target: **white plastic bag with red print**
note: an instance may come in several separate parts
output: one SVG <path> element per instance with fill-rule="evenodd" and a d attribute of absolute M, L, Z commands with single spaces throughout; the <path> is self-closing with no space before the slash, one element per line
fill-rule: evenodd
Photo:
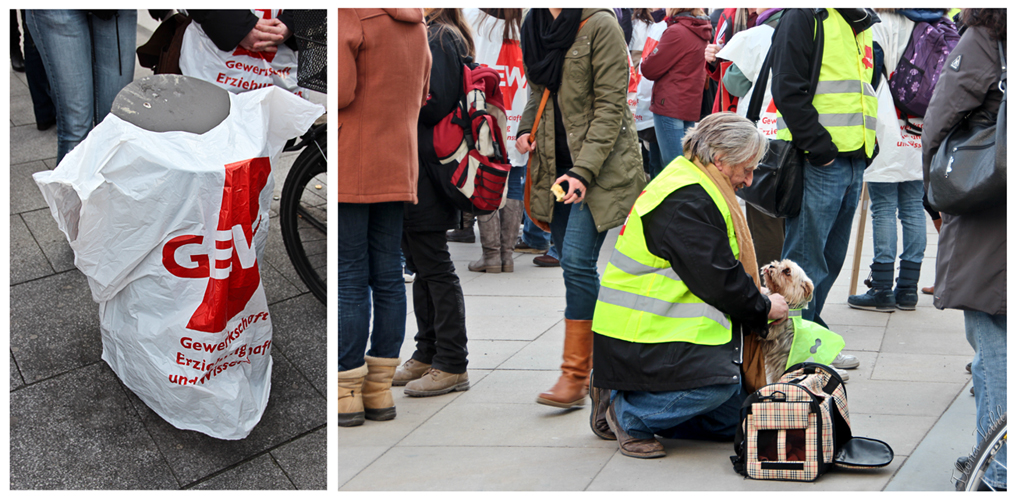
<path fill-rule="evenodd" d="M 243 439 L 261 419 L 270 393 L 272 325 L 258 266 L 267 241 L 273 185 L 272 164 L 287 139 L 303 133 L 324 109 L 275 87 L 237 95 L 230 94 L 230 113 L 220 124 L 203 134 L 147 131 L 110 114 L 55 169 L 34 175 L 57 223 L 72 247 L 76 266 L 87 278 L 94 301 L 98 302 L 104 361 L 141 400 L 176 428 L 198 431 L 220 439 Z"/>
<path fill-rule="evenodd" d="M 307 97 L 307 90 L 298 86 L 297 80 L 298 57 L 296 51 L 283 44 L 278 45 L 275 52 L 249 51 L 238 45 L 233 51 L 221 51 L 197 22 L 192 22 L 185 29 L 181 47 L 179 64 L 182 74 L 211 82 L 230 92 L 239 93 L 274 85 L 285 89 L 302 97 Z M 253 14 L 264 19 L 275 19 L 281 11 L 277 9 L 253 9 Z"/>

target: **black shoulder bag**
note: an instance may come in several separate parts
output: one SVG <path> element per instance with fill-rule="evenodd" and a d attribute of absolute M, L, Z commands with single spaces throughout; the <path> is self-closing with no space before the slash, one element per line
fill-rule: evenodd
<path fill-rule="evenodd" d="M 978 212 L 1006 203 L 1006 60 L 1002 43 L 997 41 L 1002 72 L 998 87 L 1003 93 L 1003 98 L 995 121 L 974 119 L 970 115 L 966 117 L 951 130 L 939 147 L 932 159 L 929 170 L 928 201 L 934 210 L 952 215 L 962 215 Z"/>

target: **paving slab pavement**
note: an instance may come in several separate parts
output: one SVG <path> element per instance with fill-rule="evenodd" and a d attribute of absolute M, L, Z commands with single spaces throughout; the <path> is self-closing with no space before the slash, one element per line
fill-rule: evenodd
<path fill-rule="evenodd" d="M 884 440 L 896 451 L 894 461 L 886 468 L 863 472 L 830 472 L 814 483 L 770 482 L 745 479 L 733 471 L 729 458 L 733 453 L 732 443 L 662 439 L 668 456 L 654 460 L 639 460 L 620 455 L 616 442 L 600 440 L 589 429 L 589 405 L 579 410 L 560 410 L 534 403 L 535 397 L 557 380 L 564 332 L 564 289 L 560 268 L 538 268 L 531 263 L 533 255 L 515 253 L 515 273 L 489 274 L 467 272 L 467 264 L 481 255 L 479 242 L 448 244 L 462 284 L 466 303 L 471 390 L 428 398 L 409 398 L 393 387 L 398 416 L 393 422 L 366 422 L 363 426 L 338 429 L 340 491 L 400 490 L 589 490 L 874 491 L 890 489 L 950 491 L 954 453 L 926 444 L 931 439 L 953 442 L 958 449 L 973 445 L 971 431 L 955 424 L 974 421 L 974 408 L 965 406 L 970 375 L 963 369 L 974 353 L 965 340 L 962 312 L 935 310 L 931 296 L 921 295 L 915 312 L 880 313 L 850 309 L 846 303 L 853 266 L 854 236 L 842 271 L 823 311 L 824 319 L 847 340 L 846 351 L 860 358 L 860 367 L 851 371 L 847 388 L 854 434 Z M 933 284 L 937 236 L 931 221 L 926 221 L 929 238 L 919 287 Z M 859 288 L 872 259 L 871 224 L 867 224 L 860 262 Z M 401 357 L 407 359 L 414 349 L 415 320 L 410 309 Z M 602 273 L 619 232 L 615 228 L 607 237 L 599 260 Z"/>
<path fill-rule="evenodd" d="M 326 489 L 326 405 L 328 391 L 325 343 L 326 308 L 311 295 L 295 273 L 283 246 L 278 221 L 278 200 L 271 205 L 269 243 L 259 265 L 274 327 L 272 389 L 263 419 L 246 439 L 235 441 L 216 440 L 198 432 L 177 430 L 143 404 L 100 358 L 102 349 L 98 321 L 98 305 L 92 301 L 86 278 L 74 267 L 72 250 L 53 219 L 31 174 L 55 167 L 56 130 L 37 131 L 25 74 L 10 71 L 10 225 L 11 229 L 10 334 L 10 489 Z M 276 196 L 297 153 L 286 153 L 274 166 Z M 156 25 L 145 11 L 139 11 L 138 44 L 145 43 Z M 137 67 L 134 79 L 153 74 L 149 70 Z"/>

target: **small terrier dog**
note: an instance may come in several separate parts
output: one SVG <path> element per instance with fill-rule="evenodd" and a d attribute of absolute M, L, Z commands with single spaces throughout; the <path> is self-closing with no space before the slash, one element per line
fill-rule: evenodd
<path fill-rule="evenodd" d="M 786 260 L 775 261 L 761 268 L 765 288 L 771 293 L 778 293 L 784 297 L 790 309 L 799 309 L 805 307 L 812 298 L 814 288 L 812 282 L 801 268 L 794 261 Z M 791 347 L 793 343 L 794 327 L 790 319 L 770 325 L 767 338 L 762 340 L 762 347 L 764 355 L 767 383 L 775 383 L 784 372 Z"/>

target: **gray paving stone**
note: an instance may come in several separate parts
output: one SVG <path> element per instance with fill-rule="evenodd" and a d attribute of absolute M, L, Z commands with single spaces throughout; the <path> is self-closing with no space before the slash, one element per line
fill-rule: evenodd
<path fill-rule="evenodd" d="M 11 392 L 11 424 L 10 428 L 11 464 L 11 489 L 163 489 L 179 487 L 160 451 L 141 423 L 136 412 L 113 373 L 105 364 L 100 362 Z"/>
<path fill-rule="evenodd" d="M 260 422 L 246 439 L 234 441 L 219 440 L 198 432 L 176 429 L 152 411 L 132 393 L 130 399 L 148 431 L 159 446 L 175 475 L 183 485 L 190 484 L 246 459 L 260 454 L 293 437 L 326 425 L 326 402 L 292 366 L 283 356 L 273 355 L 274 361 L 270 399 Z M 326 460 L 324 454 L 319 459 Z"/>
<path fill-rule="evenodd" d="M 962 384 L 967 382 L 970 378 L 964 367 L 972 358 L 972 354 L 968 353 L 961 355 L 903 354 L 881 352 L 872 375 L 873 380 L 902 380 L 920 382 L 941 382 Z"/>
<path fill-rule="evenodd" d="M 292 265 L 286 252 L 284 243 L 282 239 L 281 233 L 278 229 L 278 217 L 273 217 L 271 221 L 269 236 L 263 258 L 274 268 L 288 281 L 302 293 L 308 292 L 307 288 L 301 280 Z"/>
<path fill-rule="evenodd" d="M 290 282 L 276 267 L 266 260 L 265 262 L 259 262 L 259 268 L 268 304 L 270 305 L 299 296 L 307 291 L 302 291 Z"/>
<path fill-rule="evenodd" d="M 326 364 L 327 359 L 326 316 L 327 312 L 325 306 L 319 302 L 309 293 L 296 298 L 272 305 L 270 309 L 273 320 L 273 336 L 274 346 L 280 349 L 286 357 L 311 383 L 323 397 L 328 394 L 328 382 Z"/>
<path fill-rule="evenodd" d="M 886 328 L 881 326 L 859 326 L 828 323 L 829 328 L 843 337 L 845 341 L 845 348 L 854 351 L 863 351 L 878 352 L 883 341 Z"/>
<path fill-rule="evenodd" d="M 269 490 L 296 489 L 281 468 L 277 465 L 269 454 L 265 453 L 247 462 L 241 464 L 194 486 L 193 489 L 200 490 Z"/>
<path fill-rule="evenodd" d="M 9 71 L 10 76 L 9 81 L 9 88 L 12 96 L 20 96 L 24 99 L 30 99 L 30 93 L 27 84 L 27 80 L 23 80 L 25 74 L 12 71 Z"/>
<path fill-rule="evenodd" d="M 28 125 L 35 125 L 35 119 L 33 107 L 31 99 L 25 99 L 21 96 L 12 93 L 16 90 L 13 86 L 11 90 L 9 114 L 10 118 L 10 123 L 15 126 Z"/>
<path fill-rule="evenodd" d="M 10 283 L 14 285 L 53 274 L 54 270 L 50 265 L 38 243 L 34 238 L 20 215 L 10 215 L 10 243 L 11 247 L 10 266 Z"/>
<path fill-rule="evenodd" d="M 13 353 L 10 353 L 10 391 L 14 391 L 20 388 L 25 385 L 24 381 L 18 368 L 17 363 L 14 357 Z"/>
<path fill-rule="evenodd" d="M 531 317 L 505 316 L 486 314 L 482 311 L 475 313 L 468 313 L 466 319 L 468 336 L 470 340 L 499 340 L 532 341 L 562 321 L 560 317 Z M 416 331 L 415 318 L 410 313 L 407 323 L 407 331 Z"/>
<path fill-rule="evenodd" d="M 56 142 L 56 126 L 45 131 L 37 131 L 35 124 L 11 127 L 10 158 L 10 164 L 15 164 L 55 157 L 57 149 Z"/>
<path fill-rule="evenodd" d="M 933 316 L 939 316 L 943 324 L 933 328 L 927 327 L 916 321 L 903 324 L 892 320 L 887 329 L 881 352 L 886 353 L 902 353 L 941 355 L 974 355 L 973 350 L 965 337 L 963 320 L 962 316 L 943 315 L 937 310 L 933 310 L 928 313 Z"/>
<path fill-rule="evenodd" d="M 944 310 L 931 309 L 928 314 L 912 314 L 904 313 L 900 314 L 894 313 L 888 323 L 888 331 L 902 329 L 915 332 L 922 335 L 929 333 L 951 334 L 956 336 L 966 343 L 965 338 L 963 311 L 950 309 Z M 932 296 L 925 296 L 930 300 Z"/>
<path fill-rule="evenodd" d="M 483 274 L 476 279 L 470 281 L 469 286 L 464 286 L 464 294 L 502 297 L 506 300 L 512 300 L 517 297 L 554 297 L 563 296 L 565 292 L 564 280 L 561 275 L 541 277 L 520 277 L 514 273 Z"/>
<path fill-rule="evenodd" d="M 493 369 L 498 367 L 528 344 L 522 341 L 475 340 L 470 339 L 467 344 L 468 354 L 468 370 L 481 369 Z M 400 353 L 400 358 L 404 360 L 409 359 L 415 350 L 415 344 L 413 337 L 416 332 L 416 328 L 407 331 Z"/>
<path fill-rule="evenodd" d="M 607 461 L 618 450 L 609 448 L 581 449 L 533 447 L 460 447 L 432 446 L 422 447 L 398 446 L 385 453 L 340 488 L 344 491 L 373 490 L 448 490 L 545 491 L 582 490 L 590 483 Z M 449 474 L 435 474 L 436 463 L 445 471 L 454 471 L 454 482 Z"/>
<path fill-rule="evenodd" d="M 340 446 L 340 450 L 352 447 L 367 447 L 382 446 L 387 449 L 399 442 L 442 409 L 469 392 L 455 392 L 440 396 L 419 398 L 404 396 L 402 387 L 393 387 L 392 392 L 397 414 L 395 419 L 388 421 L 376 421 L 366 420 L 363 425 L 354 427 L 338 427 L 337 441 Z M 471 384 L 475 382 L 476 372 L 471 372 Z"/>
<path fill-rule="evenodd" d="M 339 448 L 338 459 L 338 481 L 339 489 L 343 489 L 344 485 L 348 482 L 389 449 L 389 446 L 348 446 L 344 445 Z M 375 485 L 373 489 L 386 489 Z M 371 489 L 367 486 L 361 486 L 361 489 Z"/>
<path fill-rule="evenodd" d="M 322 490 L 326 489 L 327 464 L 325 459 L 327 455 L 327 431 L 323 428 L 272 450 L 270 454 L 285 473 L 296 488 L 303 490 Z"/>
<path fill-rule="evenodd" d="M 58 273 L 75 269 L 74 254 L 66 237 L 60 230 L 56 222 L 53 218 L 48 208 L 22 213 L 21 216 L 36 241 L 52 267 Z"/>
<path fill-rule="evenodd" d="M 895 453 L 895 460 L 901 461 L 913 453 L 916 447 L 922 440 L 937 421 L 938 417 L 929 416 L 870 415 L 855 413 L 853 410 L 850 414 L 852 435 L 877 439 L 887 442 Z"/>
<path fill-rule="evenodd" d="M 12 165 L 10 169 L 10 208 L 11 214 L 17 214 L 33 210 L 49 209 L 42 194 L 34 180 L 32 174 L 49 169 L 44 161 L 33 161 L 27 163 Z"/>
<path fill-rule="evenodd" d="M 71 271 L 11 287 L 10 345 L 26 383 L 31 383 L 99 361 L 102 351 L 97 304 L 93 302 L 85 277 L 79 271 Z"/>
<path fill-rule="evenodd" d="M 915 381 L 853 380 L 848 382 L 849 398 L 849 405 L 851 413 L 909 416 L 939 416 L 952 402 L 963 386 L 961 383 L 953 384 L 948 383 Z"/>

